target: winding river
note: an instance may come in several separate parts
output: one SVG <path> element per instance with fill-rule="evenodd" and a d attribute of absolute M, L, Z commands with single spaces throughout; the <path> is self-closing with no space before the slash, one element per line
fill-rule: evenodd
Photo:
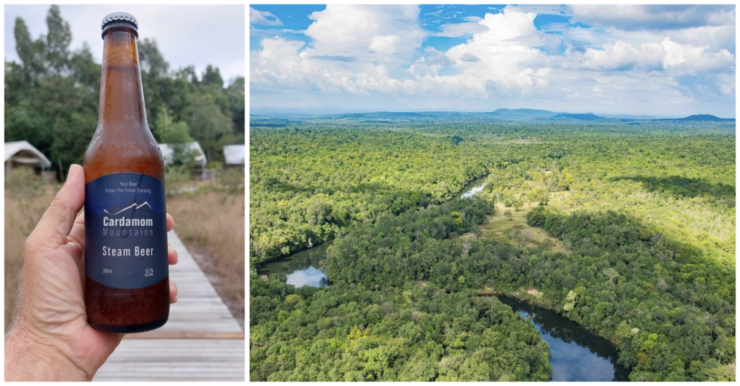
<path fill-rule="evenodd" d="M 551 356 L 550 360 L 553 370 L 553 381 L 628 381 L 628 370 L 617 364 L 618 351 L 606 340 L 593 334 L 581 326 L 552 311 L 509 297 L 502 296 L 498 299 L 508 305 L 516 312 L 534 325 L 540 335 L 549 344 Z M 331 245 L 330 241 L 319 246 L 290 255 L 263 265 L 257 269 L 260 275 L 285 276 L 288 283 L 299 287 L 306 285 L 317 287 L 323 287 L 329 284 L 323 268 L 327 248 Z M 485 178 L 471 181 L 456 199 L 472 197 L 483 190 Z"/>

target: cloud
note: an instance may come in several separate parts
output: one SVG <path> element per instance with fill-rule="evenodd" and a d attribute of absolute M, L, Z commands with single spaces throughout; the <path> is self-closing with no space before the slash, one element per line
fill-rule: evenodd
<path fill-rule="evenodd" d="M 255 9 L 250 6 L 250 24 L 264 25 L 273 26 L 282 26 L 283 22 L 273 14 L 269 12 L 265 11 L 260 11 Z"/>
<path fill-rule="evenodd" d="M 313 22 L 305 31 L 312 41 L 306 43 L 275 37 L 263 39 L 261 50 L 250 53 L 251 85 L 263 107 L 267 103 L 308 105 L 379 106 L 384 109 L 441 108 L 485 109 L 512 105 L 570 111 L 578 110 L 608 113 L 640 113 L 675 115 L 679 112 L 715 111 L 734 108 L 735 83 L 734 25 L 701 25 L 677 29 L 625 29 L 606 25 L 589 28 L 578 25 L 558 26 L 559 35 L 536 29 L 534 21 L 538 14 L 527 7 L 508 6 L 499 12 L 486 14 L 481 18 L 468 18 L 466 22 L 442 25 L 441 32 L 424 31 L 419 25 L 419 9 L 415 6 L 351 6 L 329 5 L 326 9 L 309 15 Z M 467 41 L 443 50 L 421 44 L 431 35 L 465 37 Z M 561 12 L 564 7 L 552 7 L 542 10 L 554 13 Z M 666 12 L 650 7 L 649 12 Z M 718 23 L 723 19 L 711 16 Z"/>
<path fill-rule="evenodd" d="M 418 23 L 419 10 L 417 6 L 401 5 L 377 6 L 347 5 L 328 5 L 326 9 L 312 13 L 308 16 L 313 22 L 304 33 L 313 40 L 307 45 L 282 38 L 262 39 L 262 50 L 251 53 L 252 85 L 271 88 L 277 85 L 316 88 L 324 92 L 366 93 L 375 92 L 390 92 L 400 89 L 403 82 L 396 78 L 406 71 L 414 55 L 418 55 L 425 33 Z"/>
<path fill-rule="evenodd" d="M 705 26 L 727 25 L 735 23 L 735 5 L 609 5 L 581 4 L 583 5 L 571 5 L 573 20 L 602 27 L 613 27 L 626 30 L 655 30 L 678 29 Z"/>
<path fill-rule="evenodd" d="M 467 17 L 468 22 L 458 23 L 453 23 L 445 24 L 440 27 L 441 31 L 434 34 L 436 36 L 455 38 L 464 37 L 468 37 L 480 32 L 484 31 L 486 27 L 480 23 L 481 17 Z"/>
<path fill-rule="evenodd" d="M 480 23 L 486 29 L 476 34 L 467 42 L 450 48 L 445 55 L 453 61 L 455 67 L 460 71 L 459 77 L 463 84 L 470 86 L 480 95 L 487 96 L 490 92 L 519 95 L 532 91 L 532 88 L 547 85 L 547 80 L 543 77 L 547 71 L 545 54 L 538 47 L 547 45 L 549 37 L 534 27 L 535 13 L 527 13 L 507 8 L 503 12 L 496 14 L 486 14 Z"/>
<path fill-rule="evenodd" d="M 474 55 L 469 53 L 464 53 L 460 59 L 460 60 L 466 62 L 479 62 L 480 60 L 481 59 Z"/>
<path fill-rule="evenodd" d="M 526 4 L 521 4 L 517 5 L 509 5 L 505 6 L 510 10 L 516 10 L 520 12 L 526 12 L 539 14 L 558 15 L 565 15 L 569 13 L 567 6 L 561 5 L 550 4 L 546 5 Z"/>
<path fill-rule="evenodd" d="M 566 59 L 563 66 L 567 68 L 603 71 L 625 71 L 637 69 L 646 71 L 657 70 L 663 67 L 663 60 L 665 57 L 665 51 L 662 45 L 653 43 L 645 43 L 638 45 L 633 45 L 620 41 L 611 43 L 607 43 L 601 49 L 588 48 L 583 51 L 575 50 L 570 47 L 566 52 Z"/>
<path fill-rule="evenodd" d="M 343 5 L 329 4 L 324 10 L 311 13 L 308 17 L 314 21 L 307 29 L 305 34 L 313 39 L 308 55 L 357 57 L 361 60 L 374 61 L 406 60 L 419 49 L 426 34 L 419 24 L 419 7 L 414 5 L 385 5 L 381 6 L 355 5 Z"/>

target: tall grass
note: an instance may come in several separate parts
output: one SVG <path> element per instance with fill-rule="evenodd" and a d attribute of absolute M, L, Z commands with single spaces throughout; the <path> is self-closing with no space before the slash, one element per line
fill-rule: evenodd
<path fill-rule="evenodd" d="M 245 202 L 243 190 L 237 191 L 218 189 L 210 189 L 206 186 L 193 193 L 186 193 L 168 197 L 167 202 L 168 212 L 175 218 L 175 230 L 187 247 L 201 268 L 209 278 L 217 291 L 239 323 L 244 327 L 245 303 L 244 299 L 245 289 L 245 245 L 244 241 L 245 227 Z"/>
<path fill-rule="evenodd" d="M 23 256 L 25 240 L 31 233 L 51 202 L 61 185 L 47 186 L 42 185 L 41 180 L 28 169 L 20 168 L 5 176 L 5 185 L 5 270 L 4 274 L 5 282 L 5 328 L 6 332 L 12 319 L 16 304 L 16 297 L 23 261 Z"/>

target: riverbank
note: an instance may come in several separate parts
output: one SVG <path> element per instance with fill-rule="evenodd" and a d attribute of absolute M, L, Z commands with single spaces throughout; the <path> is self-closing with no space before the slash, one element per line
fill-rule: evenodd
<path fill-rule="evenodd" d="M 301 249 L 293 250 L 288 254 L 273 257 L 255 264 L 250 259 L 250 270 L 255 274 L 263 275 L 266 271 L 261 268 L 272 264 L 286 261 L 293 260 L 293 257 L 300 254 L 322 246 L 325 248 L 333 241 L 333 237 L 319 242 L 312 241 L 311 245 L 303 244 Z M 447 202 L 463 198 L 469 198 L 482 191 L 485 185 L 486 175 L 481 176 L 475 177 L 467 182 L 461 190 L 450 200 L 444 202 Z M 411 208 L 408 210 L 412 210 L 416 208 Z"/>

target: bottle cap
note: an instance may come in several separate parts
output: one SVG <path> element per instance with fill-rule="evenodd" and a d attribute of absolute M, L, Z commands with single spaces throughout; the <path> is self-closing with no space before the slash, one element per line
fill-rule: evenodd
<path fill-rule="evenodd" d="M 106 32 L 111 28 L 122 27 L 128 28 L 132 30 L 138 39 L 138 23 L 135 17 L 129 13 L 121 12 L 115 12 L 110 14 L 109 14 L 104 17 L 101 25 L 102 31 L 102 36 L 104 37 Z"/>

